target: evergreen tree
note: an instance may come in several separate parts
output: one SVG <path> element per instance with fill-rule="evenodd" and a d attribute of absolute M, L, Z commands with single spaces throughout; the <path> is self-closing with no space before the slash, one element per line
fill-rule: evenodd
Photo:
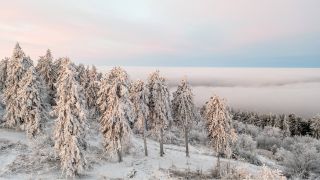
<path fill-rule="evenodd" d="M 77 79 L 80 85 L 81 85 L 84 89 L 88 81 L 88 76 L 87 71 L 84 65 L 82 64 L 80 64 L 77 68 L 78 76 L 77 74 Z"/>
<path fill-rule="evenodd" d="M 172 120 L 170 102 L 169 97 L 170 97 L 168 88 L 165 79 L 159 75 L 159 71 L 155 71 L 157 72 L 152 73 L 149 78 L 148 81 L 148 86 L 150 94 L 149 97 L 149 108 L 150 112 L 149 115 L 149 119 L 150 123 L 147 124 L 151 131 L 154 135 L 158 134 L 159 135 L 160 143 L 160 156 L 163 156 L 164 152 L 163 148 L 164 138 L 164 130 L 170 125 Z"/>
<path fill-rule="evenodd" d="M 300 135 L 299 128 L 300 130 L 300 123 L 299 119 L 301 119 L 294 114 L 290 114 L 288 117 L 289 122 L 290 126 L 291 135 L 295 136 L 296 135 Z"/>
<path fill-rule="evenodd" d="M 217 170 L 219 175 L 220 173 L 220 156 L 221 154 L 225 154 L 229 157 L 231 154 L 231 145 L 236 139 L 236 135 L 233 128 L 232 127 L 231 122 L 231 118 L 230 116 L 224 100 L 217 96 L 212 96 L 206 105 L 205 116 L 206 121 L 207 119 L 207 123 L 208 137 L 214 149 L 218 154 L 218 159 Z"/>
<path fill-rule="evenodd" d="M 186 156 L 189 157 L 188 136 L 189 131 L 192 126 L 193 122 L 194 121 L 195 121 L 197 117 L 196 110 L 193 99 L 193 94 L 189 85 L 186 80 L 182 80 L 176 91 L 176 92 L 173 93 L 173 98 L 172 103 L 173 115 L 175 122 L 178 127 L 183 127 L 185 136 L 186 152 Z"/>
<path fill-rule="evenodd" d="M 286 115 L 283 115 L 282 127 L 284 135 L 283 133 L 284 138 L 285 137 L 290 137 L 291 136 L 290 127 L 290 123 L 289 125 L 288 119 Z"/>
<path fill-rule="evenodd" d="M 149 101 L 149 91 L 147 87 L 144 83 L 143 81 L 139 80 L 135 82 L 134 82 L 131 88 L 130 94 L 130 98 L 133 104 L 135 114 L 135 118 L 134 127 L 139 133 L 142 133 L 144 141 L 145 156 L 148 156 L 147 145 L 146 139 L 147 127 L 147 120 L 149 113 L 149 109 L 148 105 Z"/>
<path fill-rule="evenodd" d="M 85 95 L 87 103 L 87 106 L 91 112 L 92 116 L 95 117 L 98 115 L 98 109 L 96 105 L 98 94 L 100 83 L 97 76 L 98 74 L 95 67 L 93 65 L 91 69 L 87 69 L 88 80 L 86 85 L 85 86 Z"/>
<path fill-rule="evenodd" d="M 23 120 L 25 124 L 25 128 L 27 133 L 28 138 L 32 138 L 34 137 L 42 131 L 42 126 L 43 113 L 44 111 L 42 105 L 43 99 L 42 99 L 40 91 L 41 87 L 41 82 L 37 76 L 37 75 L 34 68 L 30 67 L 28 71 L 27 71 L 19 84 L 18 94 L 18 98 L 21 103 L 20 116 Z"/>
<path fill-rule="evenodd" d="M 85 127 L 86 115 L 84 105 L 85 104 L 84 99 L 80 93 L 81 91 L 81 87 L 74 77 L 76 73 L 74 68 L 68 58 L 64 58 L 61 62 L 61 69 L 60 74 L 57 80 L 57 105 L 55 108 L 55 112 L 57 116 L 54 129 L 54 137 L 55 145 L 54 145 L 56 152 L 60 158 L 62 170 L 68 176 L 74 177 L 83 171 L 86 165 L 86 161 L 84 156 L 84 152 L 86 148 L 85 135 Z"/>
<path fill-rule="evenodd" d="M 53 62 L 53 58 L 51 54 L 51 51 L 48 49 L 45 56 L 41 56 L 36 67 L 36 70 L 39 75 L 44 81 L 47 87 L 50 100 L 49 98 L 49 100 L 51 105 L 54 105 L 54 99 L 56 91 L 54 84 L 56 80 L 57 77 L 54 69 Z"/>
<path fill-rule="evenodd" d="M 56 60 L 53 62 L 53 71 L 55 72 L 57 79 L 60 75 L 61 70 L 62 72 L 62 63 L 64 59 L 67 59 L 65 58 L 60 58 Z"/>
<path fill-rule="evenodd" d="M 320 114 L 319 114 L 315 116 L 311 119 L 311 128 L 312 134 L 315 138 L 319 139 L 320 137 Z"/>
<path fill-rule="evenodd" d="M 0 92 L 4 92 L 2 91 L 4 90 L 6 86 L 7 72 L 7 67 L 9 59 L 10 58 L 3 58 L 5 59 L 1 60 L 0 65 Z"/>
<path fill-rule="evenodd" d="M 21 109 L 22 105 L 20 104 L 22 103 L 17 97 L 21 79 L 23 78 L 26 72 L 33 64 L 30 58 L 26 57 L 19 44 L 17 43 L 14 49 L 13 54 L 11 58 L 8 62 L 7 72 L 6 87 L 4 95 L 5 97 L 6 109 L 5 120 L 6 118 L 5 126 L 11 128 L 24 129 L 24 122 L 22 117 L 21 116 Z"/>
<path fill-rule="evenodd" d="M 118 161 L 121 162 L 122 160 L 122 151 L 124 147 L 128 146 L 129 140 L 130 140 L 131 130 L 129 123 L 133 121 L 132 105 L 129 98 L 129 79 L 127 73 L 122 69 L 118 67 L 114 67 L 111 71 L 103 81 L 100 88 L 98 101 L 97 101 L 100 108 L 100 112 L 101 116 L 100 121 L 101 129 L 104 139 L 104 146 L 107 152 L 112 156 L 116 154 L 118 155 Z"/>
<path fill-rule="evenodd" d="M 54 61 L 53 66 L 53 70 L 55 73 L 56 80 L 60 75 L 62 72 L 63 74 L 63 61 L 64 63 L 65 59 L 69 59 L 66 57 L 62 57 L 64 58 L 60 58 Z M 74 68 L 75 72 L 77 72 L 78 67 L 72 62 L 70 62 L 70 67 L 71 65 L 73 70 Z M 76 76 L 76 80 L 78 80 L 78 78 L 77 73 L 74 75 Z"/>

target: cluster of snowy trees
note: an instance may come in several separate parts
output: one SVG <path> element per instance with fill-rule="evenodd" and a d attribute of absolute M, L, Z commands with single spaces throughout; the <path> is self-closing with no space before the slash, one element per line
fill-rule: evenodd
<path fill-rule="evenodd" d="M 234 159 L 242 159 L 252 164 L 261 166 L 265 161 L 258 157 L 268 152 L 267 158 L 272 159 L 276 163 L 283 166 L 282 170 L 285 176 L 291 179 L 316 179 L 320 174 L 320 140 L 309 136 L 302 136 L 298 135 L 292 136 L 286 136 L 283 130 L 279 128 L 270 126 L 266 126 L 263 128 L 250 124 L 246 124 L 235 119 L 233 122 L 234 127 L 237 132 L 238 136 L 237 142 L 232 146 Z"/>
<path fill-rule="evenodd" d="M 32 140 L 41 135 L 45 134 L 45 128 L 46 122 L 50 119 L 49 115 L 53 114 L 56 119 L 54 123 L 54 146 L 57 156 L 60 159 L 62 171 L 68 176 L 73 176 L 82 172 L 86 165 L 85 155 L 86 144 L 84 136 L 87 126 L 86 122 L 88 114 L 86 110 L 91 110 L 92 105 L 92 101 L 96 101 L 97 89 L 99 85 L 98 80 L 99 74 L 94 67 L 84 69 L 84 72 L 89 75 L 82 82 L 79 77 L 82 72 L 79 70 L 81 66 L 77 66 L 67 58 L 60 58 L 54 62 L 50 50 L 47 51 L 46 55 L 41 56 L 36 66 L 30 58 L 26 56 L 18 43 L 17 43 L 13 51 L 11 58 L 6 58 L 0 62 L 0 70 L 1 74 L 0 81 L 0 91 L 4 98 L 5 114 L 1 126 L 14 129 L 26 131 L 27 136 Z M 97 111 L 94 109 L 93 114 L 97 115 Z"/>
<path fill-rule="evenodd" d="M 170 93 L 165 78 L 161 76 L 159 71 L 152 73 L 146 82 L 139 80 L 132 83 L 126 71 L 117 66 L 104 75 L 98 73 L 95 67 L 91 68 L 75 64 L 67 58 L 60 58 L 54 61 L 49 49 L 45 55 L 40 57 L 36 66 L 30 58 L 26 56 L 17 42 L 11 57 L 3 59 L 0 63 L 0 92 L 4 94 L 5 117 L 2 126 L 19 130 L 25 130 L 29 138 L 33 139 L 39 135 L 47 133 L 45 129 L 46 123 L 51 118 L 55 118 L 53 130 L 54 149 L 59 160 L 63 171 L 67 176 L 73 177 L 84 171 L 87 165 L 85 152 L 87 148 L 85 134 L 91 119 L 99 119 L 104 148 L 110 156 L 116 155 L 121 163 L 123 149 L 129 145 L 132 135 L 136 133 L 143 135 L 145 153 L 148 157 L 147 142 L 147 136 L 155 137 L 159 142 L 160 148 L 160 156 L 164 156 L 165 131 L 174 126 L 181 129 L 185 138 L 186 150 L 186 156 L 189 157 L 188 136 L 190 131 L 200 118 L 200 114 L 195 107 L 191 88 L 186 79 L 183 79 L 170 100 Z M 231 118 L 225 101 L 214 95 L 206 104 L 204 117 L 208 128 L 208 136 L 214 150 L 219 154 L 230 154 L 230 147 L 236 136 L 232 128 Z"/>
<path fill-rule="evenodd" d="M 267 126 L 270 126 L 279 128 L 283 130 L 287 137 L 288 136 L 303 135 L 301 136 L 309 135 L 319 139 L 320 137 L 320 116 L 319 114 L 314 116 L 314 117 L 306 119 L 293 114 L 285 115 L 287 114 L 280 114 L 280 115 L 269 113 L 271 114 L 261 114 L 253 112 L 248 112 L 234 111 L 235 110 L 231 111 L 233 119 L 234 120 L 240 121 L 247 124 L 252 124 L 259 127 L 263 128 Z"/>

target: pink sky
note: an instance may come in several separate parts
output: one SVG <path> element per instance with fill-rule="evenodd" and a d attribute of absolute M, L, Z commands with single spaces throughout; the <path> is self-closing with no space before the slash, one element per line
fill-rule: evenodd
<path fill-rule="evenodd" d="M 270 0 L 266 1 L 246 0 L 203 0 L 199 1 L 185 0 L 166 0 L 108 1 L 98 0 L 90 1 L 78 0 L 64 1 L 28 0 L 12 0 L 1 2 L 0 11 L 0 57 L 10 56 L 15 42 L 19 41 L 26 53 L 36 60 L 47 48 L 51 49 L 55 57 L 64 56 L 70 56 L 74 61 L 86 63 L 95 63 L 105 65 L 121 63 L 131 65 L 136 63 L 140 65 L 176 65 L 180 63 L 184 65 L 199 65 L 197 64 L 184 64 L 187 59 L 193 62 L 197 60 L 200 66 L 209 66 L 224 60 L 228 61 L 229 65 L 238 64 L 240 59 L 249 66 L 269 63 L 269 58 L 283 58 L 293 57 L 294 60 L 283 59 L 279 64 L 283 63 L 311 66 L 320 66 L 315 61 L 320 55 L 318 48 L 320 44 L 319 38 L 320 30 L 320 0 Z M 274 65 L 277 66 L 277 61 L 273 60 Z"/>

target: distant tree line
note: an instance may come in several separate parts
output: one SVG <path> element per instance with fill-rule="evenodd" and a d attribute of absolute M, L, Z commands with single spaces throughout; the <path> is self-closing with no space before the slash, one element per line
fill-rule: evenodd
<path fill-rule="evenodd" d="M 305 136 L 307 135 L 312 136 L 318 139 L 320 138 L 320 115 L 317 115 L 311 118 L 303 118 L 294 114 L 271 114 L 273 113 L 266 114 L 254 112 L 242 111 L 231 110 L 232 119 L 242 122 L 246 124 L 251 124 L 263 128 L 267 126 L 275 127 L 279 128 L 285 132 L 287 136 Z"/>

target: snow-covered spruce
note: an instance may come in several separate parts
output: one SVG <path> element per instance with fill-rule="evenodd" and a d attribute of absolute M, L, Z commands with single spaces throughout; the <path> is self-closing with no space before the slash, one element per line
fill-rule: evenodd
<path fill-rule="evenodd" d="M 39 75 L 44 81 L 47 87 L 49 98 L 50 104 L 53 105 L 54 105 L 54 99 L 56 91 L 54 84 L 56 80 L 57 77 L 54 69 L 53 62 L 53 58 L 51 54 L 51 51 L 48 49 L 45 56 L 40 56 L 40 58 L 37 64 L 36 69 L 36 70 Z"/>
<path fill-rule="evenodd" d="M 63 71 L 63 63 L 65 59 L 69 59 L 66 57 L 61 57 L 63 58 L 59 58 L 53 62 L 53 70 L 55 73 L 56 78 L 58 78 Z M 77 70 L 78 69 L 76 65 L 71 61 L 70 63 L 73 68 L 73 69 Z M 76 72 L 75 74 L 75 78 L 78 79 L 77 74 Z"/>
<path fill-rule="evenodd" d="M 42 122 L 44 118 L 44 110 L 42 106 L 43 100 L 42 96 L 40 91 L 42 87 L 40 78 L 37 75 L 35 71 L 34 67 L 30 67 L 28 71 L 27 71 L 19 84 L 18 94 L 18 98 L 21 103 L 20 110 L 20 116 L 23 120 L 25 124 L 25 129 L 29 138 L 32 138 L 39 134 L 42 130 L 43 125 Z"/>
<path fill-rule="evenodd" d="M 188 157 L 189 157 L 188 136 L 189 131 L 192 126 L 192 125 L 197 118 L 196 108 L 194 102 L 193 98 L 193 94 L 190 87 L 188 83 L 184 78 L 178 86 L 177 89 L 173 94 L 172 107 L 172 112 L 174 120 L 176 126 L 181 127 L 182 127 L 185 135 L 186 155 Z"/>
<path fill-rule="evenodd" d="M 2 93 L 6 86 L 7 72 L 7 67 L 9 59 L 10 58 L 5 58 L 1 60 L 0 63 L 0 92 Z"/>
<path fill-rule="evenodd" d="M 150 128 L 152 135 L 157 135 L 160 142 L 160 156 L 164 155 L 163 145 L 164 141 L 164 130 L 171 124 L 172 120 L 170 102 L 169 96 L 170 97 L 168 88 L 165 79 L 159 75 L 159 71 L 156 71 L 149 76 L 148 83 L 149 93 L 150 91 L 149 100 L 149 120 L 147 126 L 149 130 Z"/>
<path fill-rule="evenodd" d="M 97 100 L 100 110 L 100 116 L 101 131 L 103 135 L 104 139 L 104 146 L 106 150 L 111 156 L 118 155 L 118 161 L 121 162 L 122 160 L 122 151 L 128 144 L 130 140 L 131 130 L 129 123 L 132 123 L 133 119 L 132 103 L 129 98 L 129 79 L 127 74 L 124 70 L 119 67 L 114 67 L 111 71 L 105 78 L 102 83 L 100 88 L 98 102 Z"/>
<path fill-rule="evenodd" d="M 91 69 L 87 68 L 87 72 L 88 80 L 84 90 L 85 95 L 88 109 L 90 110 L 90 116 L 94 118 L 98 116 L 98 108 L 96 105 L 98 94 L 100 83 L 100 82 L 98 79 L 98 74 L 96 69 L 93 65 Z"/>
<path fill-rule="evenodd" d="M 236 139 L 236 135 L 234 130 L 232 127 L 231 122 L 231 118 L 226 105 L 225 100 L 220 98 L 221 97 L 215 95 L 215 96 L 211 97 L 210 99 L 206 104 L 205 112 L 204 117 L 206 119 L 207 123 L 207 128 L 209 141 L 210 141 L 214 149 L 218 154 L 218 161 L 217 170 L 219 174 L 220 172 L 220 155 L 222 154 L 226 154 L 228 158 L 229 157 L 231 156 L 231 145 Z"/>
<path fill-rule="evenodd" d="M 85 127 L 86 115 L 84 107 L 84 99 L 80 93 L 81 88 L 75 77 L 76 72 L 69 59 L 67 57 L 61 61 L 61 71 L 57 81 L 57 95 L 58 93 L 57 105 L 55 108 L 55 112 L 57 116 L 55 123 L 54 132 L 55 150 L 60 159 L 61 163 L 61 167 L 66 176 L 74 177 L 80 173 L 85 169 L 86 165 L 86 160 L 84 156 L 84 152 L 86 148 L 85 135 Z"/>
<path fill-rule="evenodd" d="M 282 124 L 283 136 L 286 137 L 290 137 L 291 135 L 290 129 L 290 125 L 288 121 L 288 119 L 286 115 L 283 115 Z"/>
<path fill-rule="evenodd" d="M 135 120 L 134 125 L 134 129 L 143 135 L 144 143 L 145 156 L 148 156 L 147 145 L 146 139 L 147 127 L 147 120 L 149 113 L 149 109 L 148 105 L 149 101 L 149 91 L 147 87 L 142 80 L 138 80 L 132 84 L 130 92 L 130 98 L 133 104 L 134 110 Z"/>
<path fill-rule="evenodd" d="M 88 78 L 87 71 L 84 65 L 83 64 L 79 64 L 79 66 L 77 66 L 77 73 L 78 73 L 76 77 L 76 79 L 77 79 L 79 83 L 83 88 L 84 89 L 88 81 Z"/>
<path fill-rule="evenodd" d="M 310 126 L 312 133 L 313 136 L 318 139 L 320 138 L 320 114 L 318 114 L 311 119 L 311 124 Z"/>
<path fill-rule="evenodd" d="M 19 84 L 26 72 L 33 64 L 30 58 L 25 56 L 25 54 L 18 43 L 17 43 L 14 49 L 13 54 L 10 60 L 8 61 L 7 70 L 6 88 L 4 93 L 4 97 L 6 106 L 5 121 L 5 126 L 10 128 L 14 128 L 22 130 L 24 129 L 24 122 L 22 117 L 21 116 L 21 112 L 22 102 L 17 98 L 19 87 L 20 89 L 20 84 Z"/>

